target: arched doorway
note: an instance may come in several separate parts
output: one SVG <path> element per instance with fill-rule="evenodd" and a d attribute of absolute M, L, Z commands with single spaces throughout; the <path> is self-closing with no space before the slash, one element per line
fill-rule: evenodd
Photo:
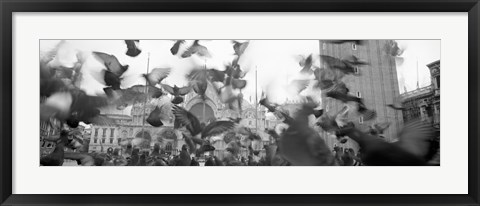
<path fill-rule="evenodd" d="M 214 113 L 213 109 L 207 104 L 203 103 L 197 103 L 190 108 L 190 112 L 197 117 L 200 122 L 208 122 L 216 119 Z M 205 115 L 205 116 L 203 115 L 204 113 Z"/>
<path fill-rule="evenodd" d="M 149 132 L 147 131 L 141 131 L 136 134 L 135 138 L 143 138 L 144 140 L 140 146 L 139 144 L 140 148 L 148 148 L 150 147 L 150 143 L 152 139 L 152 138 Z"/>
<path fill-rule="evenodd" d="M 143 138 L 147 140 L 151 140 L 151 137 L 149 132 L 147 131 L 140 131 L 140 133 L 139 131 L 135 137 L 138 138 Z"/>
<path fill-rule="evenodd" d="M 166 152 L 171 153 L 172 149 L 173 151 L 173 146 L 171 142 L 168 142 L 165 147 Z"/>

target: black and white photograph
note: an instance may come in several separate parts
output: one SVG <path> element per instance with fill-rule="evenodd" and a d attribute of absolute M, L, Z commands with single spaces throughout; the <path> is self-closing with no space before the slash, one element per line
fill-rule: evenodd
<path fill-rule="evenodd" d="M 361 40 L 337 39 L 279 40 L 257 39 L 236 40 L 230 39 L 188 39 L 184 40 L 128 39 L 41 39 L 39 43 L 40 81 L 40 123 L 39 166 L 46 166 L 440 166 L 440 39 L 365 39 Z"/>

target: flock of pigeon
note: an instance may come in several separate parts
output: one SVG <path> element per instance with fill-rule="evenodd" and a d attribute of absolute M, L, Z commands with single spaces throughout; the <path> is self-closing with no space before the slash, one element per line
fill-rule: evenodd
<path fill-rule="evenodd" d="M 213 86 L 220 100 L 231 109 L 242 112 L 243 90 L 248 83 L 244 78 L 247 72 L 240 68 L 239 61 L 251 42 L 242 42 L 232 41 L 235 59 L 222 70 L 201 66 L 194 68 L 185 77 L 190 82 L 188 86 L 167 85 L 163 80 L 169 76 L 172 68 L 155 68 L 147 74 L 141 74 L 147 84 L 133 86 L 126 88 L 122 85 L 123 75 L 129 69 L 129 65 L 124 65 L 113 55 L 95 51 L 91 54 L 104 65 L 102 76 L 95 78 L 104 85 L 104 93 L 93 96 L 89 95 L 79 87 L 82 77 L 82 66 L 85 61 L 85 56 L 77 55 L 78 60 L 71 68 L 56 64 L 56 48 L 40 58 L 40 92 L 41 98 L 40 119 L 61 132 L 51 140 L 57 143 L 52 153 L 41 156 L 40 164 L 44 166 L 62 166 L 65 159 L 77 161 L 78 165 L 89 166 L 195 166 L 199 165 L 197 157 L 201 156 L 206 152 L 214 150 L 212 136 L 221 136 L 226 145 L 226 155 L 222 158 L 207 155 L 204 166 L 292 166 L 415 165 L 437 165 L 430 161 L 437 152 L 439 147 L 436 134 L 431 126 L 421 121 L 407 122 L 396 138 L 397 142 L 386 142 L 382 135 L 390 123 L 380 123 L 373 125 L 367 132 L 359 129 L 345 117 L 352 110 L 362 116 L 365 121 L 376 118 L 376 112 L 365 105 L 363 99 L 350 94 L 346 84 L 341 81 L 345 75 L 358 75 L 358 68 L 369 63 L 352 56 L 341 59 L 325 55 L 320 55 L 321 67 L 313 65 L 313 54 L 303 58 L 298 64 L 303 68 L 298 72 L 313 78 L 292 80 L 288 88 L 299 94 L 311 85 L 327 97 L 346 103 L 356 105 L 353 110 L 349 105 L 334 115 L 323 111 L 310 95 L 301 95 L 302 100 L 297 111 L 291 114 L 280 105 L 270 102 L 268 95 L 263 94 L 259 103 L 283 122 L 273 129 L 264 131 L 271 136 L 272 141 L 264 146 L 264 155 L 258 150 L 252 149 L 252 141 L 261 140 L 259 134 L 239 124 L 241 118 L 214 121 L 207 124 L 181 106 L 185 95 L 194 92 L 205 100 L 207 87 Z M 163 97 L 168 95 L 171 97 L 171 101 L 155 108 L 148 116 L 145 121 L 154 127 L 161 127 L 171 113 L 174 117 L 174 129 L 181 131 L 185 144 L 178 155 L 173 157 L 163 154 L 159 144 L 155 144 L 153 149 L 148 152 L 142 151 L 137 147 L 144 139 L 123 142 L 125 146 L 124 150 L 115 149 L 109 150 L 105 153 L 88 153 L 88 144 L 76 130 L 80 123 L 89 124 L 115 125 L 114 121 L 99 113 L 101 108 L 114 105 L 121 110 L 135 103 Z M 204 58 L 213 58 L 208 49 L 196 40 L 181 53 L 180 47 L 187 42 L 183 40 L 176 40 L 170 50 L 171 54 L 183 58 L 188 58 L 194 55 Z M 354 141 L 359 144 L 360 150 L 356 152 L 350 148 L 335 147 L 332 151 L 325 143 L 318 130 L 314 127 L 335 135 L 341 142 Z M 125 40 L 127 56 L 134 58 L 142 53 L 139 40 Z M 348 40 L 336 41 L 325 41 L 331 44 L 357 43 L 360 47 L 365 41 Z M 240 156 L 243 147 L 248 150 L 248 159 Z M 315 116 L 315 126 L 310 126 L 308 119 Z M 64 150 L 69 147 L 73 152 Z"/>

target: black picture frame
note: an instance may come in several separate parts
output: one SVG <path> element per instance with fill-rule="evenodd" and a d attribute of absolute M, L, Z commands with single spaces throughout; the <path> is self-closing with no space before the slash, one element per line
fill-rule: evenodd
<path fill-rule="evenodd" d="M 214 0 L 0 0 L 1 20 L 0 44 L 1 50 L 0 61 L 1 65 L 0 74 L 1 78 L 0 103 L 0 132 L 1 136 L 0 141 L 1 150 L 0 155 L 0 198 L 1 205 L 133 205 L 210 205 L 214 204 L 223 205 L 229 204 L 236 205 L 299 205 L 304 204 L 327 205 L 370 205 L 374 204 L 389 205 L 480 205 L 479 178 L 479 151 L 480 145 L 478 140 L 480 125 L 478 121 L 479 63 L 479 18 L 480 6 L 477 0 L 335 0 L 232 0 L 228 1 Z M 81 195 L 54 195 L 12 194 L 12 16 L 13 12 L 468 12 L 468 75 L 469 87 L 468 147 L 469 154 L 468 165 L 468 194 L 462 195 L 423 195 L 419 194 L 397 195 L 245 195 L 102 195 L 95 194 Z"/>

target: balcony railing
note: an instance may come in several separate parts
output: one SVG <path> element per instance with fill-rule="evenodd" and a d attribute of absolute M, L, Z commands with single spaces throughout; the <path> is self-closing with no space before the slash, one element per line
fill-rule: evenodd
<path fill-rule="evenodd" d="M 403 99 L 407 99 L 413 97 L 424 94 L 426 94 L 433 91 L 433 86 L 432 85 L 424 87 L 414 90 L 401 94 L 401 95 Z"/>

